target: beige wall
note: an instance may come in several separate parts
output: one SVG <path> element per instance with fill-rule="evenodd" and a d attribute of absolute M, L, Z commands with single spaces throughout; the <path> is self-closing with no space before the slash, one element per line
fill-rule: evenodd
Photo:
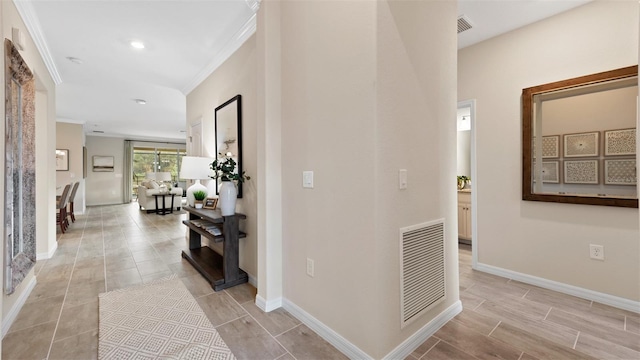
<path fill-rule="evenodd" d="M 123 172 L 124 150 L 124 139 L 120 138 L 87 136 L 86 139 L 88 169 L 85 181 L 85 189 L 86 205 L 90 206 L 116 204 L 123 204 Z M 93 166 L 93 155 L 104 156 L 114 156 L 114 172 L 95 172 L 92 170 Z"/>
<path fill-rule="evenodd" d="M 381 358 L 458 299 L 456 232 L 448 230 L 446 249 L 448 298 L 444 303 L 404 329 L 400 328 L 399 228 L 441 218 L 452 228 L 456 227 L 455 198 L 455 118 L 456 106 L 455 83 L 456 73 L 455 2 L 382 1 L 378 2 L 282 2 L 282 180 L 284 297 L 341 335 L 374 358 Z M 314 170 L 314 189 L 302 189 L 301 180 L 304 170 Z M 408 169 L 409 189 L 398 191 L 398 169 Z M 315 277 L 308 277 L 305 272 L 307 257 L 315 261 Z"/>
<path fill-rule="evenodd" d="M 68 183 L 79 181 L 80 183 L 74 202 L 74 212 L 81 213 L 85 211 L 85 181 L 83 178 L 83 148 L 85 136 L 83 130 L 83 125 L 79 124 L 57 122 L 56 125 L 56 149 L 69 149 L 69 171 L 56 171 L 56 187 L 63 187 Z"/>
<path fill-rule="evenodd" d="M 459 51 L 458 66 L 458 100 L 476 99 L 477 175 L 474 184 L 478 198 L 477 250 L 479 263 L 555 281 L 635 301 L 640 300 L 639 222 L 638 209 L 531 202 L 521 201 L 521 131 L 520 96 L 523 88 L 632 65 L 638 63 L 638 2 L 596 1 L 570 11 Z M 606 258 L 604 262 L 589 259 L 589 244 L 604 245 Z"/>
<path fill-rule="evenodd" d="M 256 87 L 256 36 L 252 36 L 226 61 L 212 74 L 187 95 L 187 130 L 198 121 L 202 121 L 202 130 L 203 156 L 215 157 L 215 108 L 222 104 L 237 94 L 242 95 L 242 137 L 243 147 L 242 152 L 243 170 L 253 179 L 243 183 L 243 198 L 238 200 L 236 210 L 247 215 L 247 219 L 241 222 L 241 229 L 247 233 L 247 237 L 240 241 L 240 267 L 248 273 L 254 279 L 257 275 L 257 222 L 256 185 L 257 163 L 256 136 L 256 114 L 257 110 Z"/>
<path fill-rule="evenodd" d="M 36 201 L 38 205 L 36 211 L 36 243 L 48 243 L 51 239 L 55 240 L 55 181 L 55 167 L 51 164 L 55 164 L 55 85 L 48 72 L 36 47 L 18 13 L 13 2 L 1 1 L 0 6 L 2 17 L 2 33 L 4 38 L 11 38 L 12 28 L 18 28 L 24 33 L 26 46 L 20 53 L 32 71 L 35 75 L 37 95 L 36 101 L 40 100 L 40 104 L 36 103 Z M 26 277 L 11 296 L 2 295 L 2 316 L 3 326 L 9 321 L 16 310 L 15 306 L 20 298 L 26 295 L 27 286 L 33 279 L 33 269 Z M 0 209 L 0 218 L 4 218 L 4 205 Z M 4 122 L 0 122 L 0 128 L 4 134 Z M 0 199 L 4 204 L 4 193 L 1 194 Z M 4 177 L 4 168 L 1 169 L 0 176 Z M 0 93 L 4 99 L 4 86 Z M 0 146 L 4 147 L 4 136 Z M 46 106 L 42 108 L 42 102 L 46 102 Z M 4 72 L 1 80 L 4 85 Z"/>

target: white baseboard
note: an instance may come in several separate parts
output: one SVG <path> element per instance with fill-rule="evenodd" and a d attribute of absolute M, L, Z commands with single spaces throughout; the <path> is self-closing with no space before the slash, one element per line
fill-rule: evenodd
<path fill-rule="evenodd" d="M 249 274 L 248 274 L 248 280 L 249 284 L 253 285 L 257 290 L 258 286 L 257 280 L 253 275 Z"/>
<path fill-rule="evenodd" d="M 37 282 L 34 275 L 31 280 L 27 285 L 8 313 L 2 320 L 2 339 L 8 331 L 15 320 L 26 301 L 31 293 Z"/>
<path fill-rule="evenodd" d="M 372 359 L 372 357 L 347 340 L 339 334 L 287 299 L 283 299 L 282 302 L 283 308 L 332 345 L 350 359 Z"/>
<path fill-rule="evenodd" d="M 633 312 L 640 313 L 640 302 L 607 294 L 563 283 L 505 269 L 486 264 L 478 263 L 475 269 L 476 270 L 507 278 L 566 294 L 589 300 L 629 311 Z"/>
<path fill-rule="evenodd" d="M 258 295 L 256 297 L 255 303 L 258 308 L 265 312 L 269 312 L 279 308 L 283 306 L 281 297 L 276 299 L 270 300 L 268 301 L 262 297 Z"/>
<path fill-rule="evenodd" d="M 47 252 L 41 253 L 37 253 L 36 256 L 36 260 L 43 260 L 50 259 L 54 255 L 56 250 L 57 250 L 58 245 L 57 240 L 53 248 L 48 251 L 50 252 L 46 253 Z"/>
<path fill-rule="evenodd" d="M 443 326 L 461 312 L 463 308 L 460 300 L 458 300 L 424 326 L 389 353 L 382 359 L 405 359 L 416 349 Z"/>

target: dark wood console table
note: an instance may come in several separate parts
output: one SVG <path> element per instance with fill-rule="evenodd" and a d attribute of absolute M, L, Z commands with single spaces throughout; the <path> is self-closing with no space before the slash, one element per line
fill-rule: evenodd
<path fill-rule="evenodd" d="M 187 207 L 183 209 L 189 213 L 189 219 L 182 222 L 189 228 L 189 250 L 182 251 L 182 256 L 198 270 L 211 285 L 214 291 L 219 291 L 248 281 L 248 276 L 246 272 L 239 268 L 239 239 L 246 237 L 245 233 L 239 231 L 239 219 L 246 219 L 246 215 L 237 213 L 231 216 L 222 216 L 219 210 L 201 209 L 196 209 L 192 207 Z M 207 246 L 201 246 L 202 235 L 214 243 L 222 243 L 220 247 L 215 250 Z"/>

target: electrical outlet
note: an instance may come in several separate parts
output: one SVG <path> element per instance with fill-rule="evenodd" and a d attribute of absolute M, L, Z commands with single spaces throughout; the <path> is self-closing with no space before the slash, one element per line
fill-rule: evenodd
<path fill-rule="evenodd" d="M 307 271 L 306 271 L 308 276 L 313 277 L 314 275 L 314 262 L 312 259 L 308 258 L 307 259 Z"/>
<path fill-rule="evenodd" d="M 591 259 L 604 260 L 604 248 L 602 245 L 598 245 L 590 244 L 589 248 L 590 250 L 590 257 Z"/>

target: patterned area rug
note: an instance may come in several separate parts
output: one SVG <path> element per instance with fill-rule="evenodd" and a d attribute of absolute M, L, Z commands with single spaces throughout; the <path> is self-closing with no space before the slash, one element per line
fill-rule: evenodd
<path fill-rule="evenodd" d="M 99 338 L 98 359 L 104 359 L 194 359 L 214 359 L 219 360 L 235 358 L 193 297 L 176 275 L 143 285 L 99 294 Z"/>

